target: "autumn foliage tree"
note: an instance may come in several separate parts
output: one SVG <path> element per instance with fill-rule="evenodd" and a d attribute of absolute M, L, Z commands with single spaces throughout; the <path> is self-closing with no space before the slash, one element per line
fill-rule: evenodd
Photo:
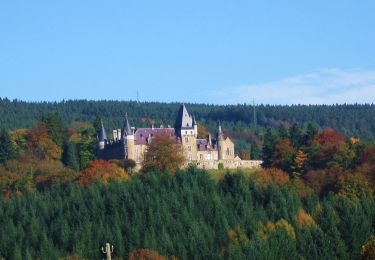
<path fill-rule="evenodd" d="M 325 168 L 329 162 L 333 159 L 336 154 L 345 143 L 345 139 L 341 133 L 332 129 L 326 129 L 321 132 L 315 137 L 315 141 L 320 145 L 320 149 L 317 157 L 318 161 L 319 162 L 315 164 L 320 166 L 320 168 Z"/>
<path fill-rule="evenodd" d="M 155 250 L 140 248 L 142 249 L 138 249 L 130 253 L 129 252 L 128 259 L 131 260 L 167 260 L 167 258 L 159 254 L 158 252 L 154 251 Z"/>
<path fill-rule="evenodd" d="M 90 185 L 95 181 L 100 181 L 107 184 L 111 181 L 123 181 L 128 179 L 128 174 L 120 167 L 115 164 L 108 161 L 100 160 L 95 160 L 90 162 L 86 169 L 81 172 L 77 180 L 77 184 L 81 186 L 85 186 L 86 187 Z"/>
<path fill-rule="evenodd" d="M 153 138 L 144 155 L 144 160 L 142 164 L 144 172 L 155 170 L 163 172 L 163 173 L 167 171 L 171 173 L 175 173 L 178 168 L 182 166 L 182 165 L 185 160 L 182 148 L 180 144 L 176 140 L 174 137 L 167 135 L 158 135 Z"/>
<path fill-rule="evenodd" d="M 62 150 L 50 137 L 48 133 L 48 129 L 44 123 L 38 123 L 32 127 L 28 134 L 28 150 L 31 155 L 35 156 L 35 158 L 44 159 L 44 158 L 59 159 L 61 158 Z"/>
<path fill-rule="evenodd" d="M 254 175 L 256 182 L 262 187 L 266 187 L 271 183 L 273 183 L 279 185 L 284 185 L 288 183 L 289 181 L 289 175 L 283 171 L 279 169 L 275 168 L 268 168 L 257 172 Z"/>
<path fill-rule="evenodd" d="M 291 145 L 289 140 L 287 139 L 282 139 L 278 142 L 277 142 L 273 150 L 272 155 L 272 167 L 280 168 L 281 169 L 288 172 L 290 171 L 294 156 L 295 152 L 295 150 Z"/>

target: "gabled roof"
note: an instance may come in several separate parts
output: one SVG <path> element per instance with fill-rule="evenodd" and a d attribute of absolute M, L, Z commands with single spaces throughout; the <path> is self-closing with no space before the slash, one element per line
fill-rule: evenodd
<path fill-rule="evenodd" d="M 193 126 L 193 120 L 191 116 L 189 114 L 184 104 L 182 104 L 178 112 L 175 124 L 175 127 L 176 131 L 185 128 L 192 128 Z"/>
<path fill-rule="evenodd" d="M 99 136 L 98 137 L 99 141 L 103 141 L 108 140 L 107 137 L 103 124 L 103 122 L 101 122 L 101 128 L 99 132 Z"/>
<path fill-rule="evenodd" d="M 173 128 L 138 128 L 135 132 L 135 144 L 137 145 L 144 144 L 148 144 L 152 138 L 158 135 L 168 135 L 174 137 L 175 135 L 175 129 Z"/>

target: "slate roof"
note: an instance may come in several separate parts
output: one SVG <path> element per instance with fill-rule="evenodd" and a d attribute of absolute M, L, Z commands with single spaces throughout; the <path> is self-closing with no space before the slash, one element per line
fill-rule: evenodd
<path fill-rule="evenodd" d="M 175 124 L 175 128 L 176 130 L 180 130 L 184 128 L 192 128 L 193 126 L 193 120 L 191 116 L 189 114 L 184 104 L 182 105 L 181 105 L 179 110 L 177 116 Z"/>
<path fill-rule="evenodd" d="M 99 136 L 98 137 L 99 141 L 103 141 L 108 140 L 107 137 L 104 127 L 102 121 L 101 124 L 101 128 L 99 132 Z"/>
<path fill-rule="evenodd" d="M 197 146 L 197 150 L 200 151 L 217 150 L 217 148 L 216 144 L 212 144 L 210 145 L 208 140 L 206 139 L 198 139 L 196 140 Z"/>
<path fill-rule="evenodd" d="M 166 135 L 175 136 L 175 129 L 173 128 L 138 128 L 135 133 L 135 144 L 137 145 L 144 144 L 148 144 L 150 139 L 151 138 L 157 135 Z"/>
<path fill-rule="evenodd" d="M 123 128 L 123 135 L 131 135 L 132 133 L 131 127 L 128 120 L 127 113 L 125 115 L 125 120 Z"/>

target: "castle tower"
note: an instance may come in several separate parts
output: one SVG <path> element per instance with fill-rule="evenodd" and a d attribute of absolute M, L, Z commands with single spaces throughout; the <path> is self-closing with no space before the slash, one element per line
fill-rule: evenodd
<path fill-rule="evenodd" d="M 231 138 L 227 137 L 225 138 L 221 128 L 221 124 L 219 123 L 217 138 L 218 142 L 218 150 L 219 160 L 233 160 L 234 158 L 234 143 L 229 139 Z"/>
<path fill-rule="evenodd" d="M 183 149 L 187 160 L 189 161 L 193 160 L 197 160 L 197 145 L 196 140 L 197 132 L 197 128 L 195 120 L 190 116 L 184 104 L 180 108 L 177 116 L 175 126 L 175 130 L 176 136 L 180 138 Z"/>
<path fill-rule="evenodd" d="M 128 119 L 127 114 L 126 112 L 125 119 L 123 130 L 123 141 L 125 158 L 135 160 L 135 142 L 133 130 L 131 128 Z"/>
<path fill-rule="evenodd" d="M 107 137 L 103 124 L 102 120 L 101 122 L 101 128 L 99 132 L 98 139 L 98 149 L 101 150 L 105 149 L 105 145 L 106 145 L 108 139 L 107 138 Z"/>
<path fill-rule="evenodd" d="M 217 138 L 218 146 L 218 154 L 219 160 L 221 160 L 225 159 L 225 146 L 226 148 L 225 142 L 224 135 L 221 128 L 221 124 L 219 121 L 218 130 Z"/>

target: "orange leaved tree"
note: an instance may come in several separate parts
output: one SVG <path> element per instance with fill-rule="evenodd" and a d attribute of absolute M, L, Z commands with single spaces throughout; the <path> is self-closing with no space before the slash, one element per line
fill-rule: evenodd
<path fill-rule="evenodd" d="M 180 167 L 181 167 L 185 159 L 183 154 L 182 145 L 178 143 L 174 137 L 167 135 L 158 135 L 153 138 L 144 155 L 143 167 L 143 171 L 146 172 L 155 170 L 163 172 L 168 172 L 173 174 Z"/>
<path fill-rule="evenodd" d="M 101 160 L 95 160 L 90 162 L 86 169 L 81 172 L 79 177 L 77 180 L 77 184 L 81 186 L 88 186 L 92 183 L 97 180 L 102 182 L 106 184 L 112 181 L 120 181 L 128 179 L 128 174 L 120 167 L 113 163 L 107 161 Z"/>

